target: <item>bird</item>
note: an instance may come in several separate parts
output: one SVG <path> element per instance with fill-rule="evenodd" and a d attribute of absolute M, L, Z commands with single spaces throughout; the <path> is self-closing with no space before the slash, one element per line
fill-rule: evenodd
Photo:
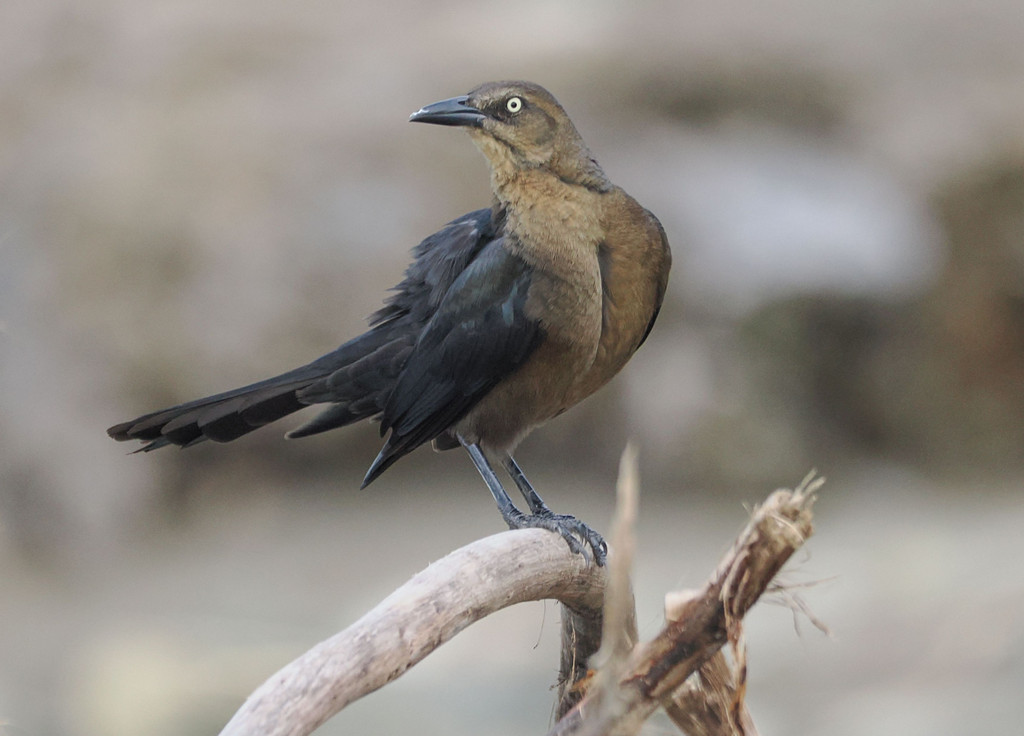
<path fill-rule="evenodd" d="M 437 451 L 465 447 L 510 529 L 539 527 L 560 534 L 572 550 L 604 565 L 607 548 L 600 534 L 573 516 L 550 511 L 512 456 L 526 434 L 593 394 L 619 372 L 650 334 L 665 296 L 672 257 L 666 234 L 658 219 L 606 176 L 562 106 L 544 87 L 523 80 L 482 83 L 466 94 L 423 106 L 409 117 L 410 121 L 465 129 L 490 166 L 491 205 L 453 220 L 417 245 L 403 279 L 370 318 L 368 330 L 309 363 L 266 380 L 143 415 L 107 429 L 112 439 L 145 441 L 136 453 L 173 445 L 188 447 L 207 440 L 226 443 L 314 403 L 327 407 L 285 436 L 304 437 L 366 419 L 378 421 L 384 444 L 362 480 L 365 488 L 400 458 L 429 441 Z M 529 507 L 529 514 L 516 507 L 495 472 L 495 462 L 503 467 Z"/>

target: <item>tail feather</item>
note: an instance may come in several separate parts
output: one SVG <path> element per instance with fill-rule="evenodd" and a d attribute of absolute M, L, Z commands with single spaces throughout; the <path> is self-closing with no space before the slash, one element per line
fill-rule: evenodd
<path fill-rule="evenodd" d="M 325 411 L 289 435 L 293 437 L 307 436 L 379 414 L 384 400 L 410 349 L 408 336 L 393 337 L 387 330 L 379 329 L 365 333 L 330 353 L 304 366 L 263 381 L 147 414 L 109 428 L 107 433 L 117 441 L 140 440 L 148 443 L 139 451 L 151 451 L 171 444 L 186 447 L 205 440 L 228 442 L 312 404 L 331 403 Z"/>
<path fill-rule="evenodd" d="M 205 439 L 221 442 L 228 442 L 307 406 L 296 397 L 296 392 L 314 380 L 319 380 L 318 376 L 300 380 L 286 380 L 276 387 L 264 382 L 155 412 L 111 427 L 107 432 L 111 437 L 120 441 L 136 439 L 150 442 L 142 449 L 148 451 L 171 444 L 185 447 Z"/>
<path fill-rule="evenodd" d="M 378 413 L 379 409 L 372 407 L 371 411 L 361 413 L 349 404 L 336 403 L 322 411 L 300 427 L 287 433 L 286 438 L 293 439 L 306 437 L 350 424 Z"/>

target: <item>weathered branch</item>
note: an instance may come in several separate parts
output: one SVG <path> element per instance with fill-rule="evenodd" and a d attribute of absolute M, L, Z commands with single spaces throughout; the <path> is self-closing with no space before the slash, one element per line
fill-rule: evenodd
<path fill-rule="evenodd" d="M 740 637 L 742 619 L 787 559 L 811 535 L 811 505 L 820 482 L 808 480 L 795 492 L 777 491 L 754 514 L 747 527 L 702 590 L 675 594 L 663 631 L 650 642 L 637 644 L 634 604 L 628 576 L 633 546 L 632 528 L 636 505 L 635 456 L 627 452 L 621 465 L 619 505 L 607 570 L 590 565 L 585 557 L 571 553 L 560 537 L 538 529 L 494 535 L 463 548 L 429 566 L 347 629 L 320 644 L 278 672 L 254 692 L 221 733 L 225 736 L 305 736 L 354 700 L 390 682 L 471 623 L 513 603 L 550 598 L 563 602 L 563 642 L 558 713 L 560 718 L 551 735 L 633 734 L 659 705 L 664 705 L 675 722 L 693 736 L 756 736 L 744 707 L 745 663 Z M 732 670 L 719 652 L 725 642 L 733 643 Z M 684 686 L 688 676 L 700 669 L 700 677 Z M 588 666 L 597 666 L 597 674 L 587 679 Z"/>
<path fill-rule="evenodd" d="M 470 624 L 502 608 L 520 602 L 554 598 L 579 615 L 581 622 L 600 621 L 606 581 L 605 569 L 589 565 L 583 556 L 571 553 L 562 538 L 543 530 L 523 530 L 490 536 L 460 549 L 427 567 L 347 629 L 326 640 L 279 671 L 254 692 L 221 732 L 222 736 L 301 736 L 310 733 L 349 703 L 387 684 Z M 575 655 L 585 663 L 587 654 Z"/>
<path fill-rule="evenodd" d="M 719 650 L 676 690 L 670 699 L 663 702 L 667 715 L 687 736 L 759 736 L 746 706 L 744 698 L 746 667 L 744 649 L 738 648 L 732 667 L 727 661 L 722 649 Z"/>
<path fill-rule="evenodd" d="M 789 557 L 813 533 L 811 507 L 820 483 L 809 476 L 795 492 L 777 490 L 756 510 L 747 526 L 702 589 L 684 596 L 680 609 L 655 638 L 634 648 L 626 672 L 620 676 L 616 688 L 592 688 L 576 707 L 557 723 L 548 736 L 600 736 L 632 733 L 661 703 L 672 704 L 672 698 L 688 677 L 709 661 L 728 640 L 738 644 L 742 619 Z"/>
<path fill-rule="evenodd" d="M 620 461 L 615 518 L 612 524 L 611 547 L 608 559 L 608 583 L 604 605 L 604 616 L 599 650 L 590 658 L 589 665 L 597 673 L 585 683 L 579 683 L 572 691 L 572 698 L 561 697 L 557 711 L 559 719 L 582 699 L 584 688 L 592 693 L 601 689 L 606 703 L 613 699 L 619 677 L 626 667 L 628 658 L 638 640 L 634 597 L 630 577 L 635 547 L 635 529 L 638 507 L 639 483 L 636 451 L 631 443 L 626 448 Z"/>

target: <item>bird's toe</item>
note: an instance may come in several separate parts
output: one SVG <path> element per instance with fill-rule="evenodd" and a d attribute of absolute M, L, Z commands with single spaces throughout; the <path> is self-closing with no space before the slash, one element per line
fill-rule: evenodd
<path fill-rule="evenodd" d="M 548 512 L 528 515 L 521 514 L 513 519 L 508 520 L 510 528 L 539 528 L 548 530 L 558 534 L 563 538 L 573 553 L 588 556 L 586 547 L 590 547 L 594 562 L 599 566 L 605 565 L 607 554 L 607 546 L 602 536 L 587 525 L 573 516 L 565 514 L 556 514 Z"/>

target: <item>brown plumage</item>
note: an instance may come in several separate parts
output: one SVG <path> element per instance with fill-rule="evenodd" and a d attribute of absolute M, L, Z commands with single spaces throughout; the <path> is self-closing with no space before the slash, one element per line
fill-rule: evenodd
<path fill-rule="evenodd" d="M 289 436 L 300 437 L 376 416 L 388 438 L 363 481 L 367 485 L 399 458 L 429 440 L 441 449 L 465 446 L 511 527 L 540 526 L 561 533 L 574 550 L 582 551 L 578 536 L 589 542 L 599 563 L 605 559 L 601 537 L 571 517 L 552 515 L 511 457 L 519 441 L 533 429 L 589 396 L 619 371 L 650 333 L 665 293 L 671 259 L 666 237 L 657 219 L 605 176 L 559 103 L 543 88 L 523 81 L 482 84 L 467 95 L 430 105 L 411 115 L 412 121 L 464 127 L 491 165 L 492 207 L 464 215 L 422 242 L 394 296 L 371 319 L 370 330 L 311 363 L 262 382 L 139 417 L 107 430 L 116 440 L 146 439 L 145 451 L 171 444 L 187 446 L 206 439 L 228 441 L 310 404 L 331 405 Z M 531 507 L 527 516 L 514 507 L 487 459 L 499 459 Z"/>

